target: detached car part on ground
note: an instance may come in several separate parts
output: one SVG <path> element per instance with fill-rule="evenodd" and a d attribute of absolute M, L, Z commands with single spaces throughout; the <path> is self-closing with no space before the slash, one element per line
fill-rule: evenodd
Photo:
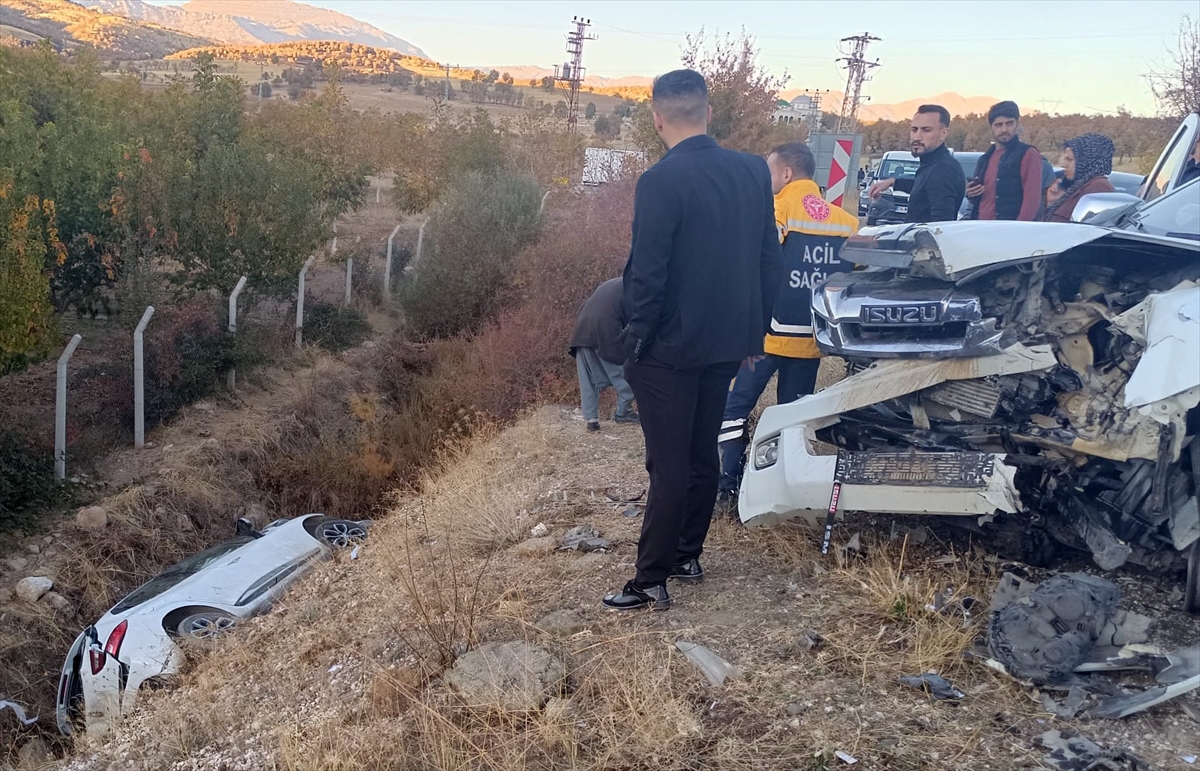
<path fill-rule="evenodd" d="M 869 228 L 843 246 L 842 259 L 866 269 L 833 276 L 813 294 L 813 315 L 816 338 L 823 351 L 848 359 L 850 376 L 814 395 L 766 409 L 756 428 L 739 499 L 740 518 L 749 525 L 792 518 L 825 519 L 834 482 L 840 482 L 840 508 L 847 511 L 945 516 L 1008 541 L 1009 551 L 1035 564 L 1046 557 L 1053 541 L 1090 552 L 1101 569 L 1114 569 L 1128 561 L 1166 572 L 1188 564 L 1186 607 L 1200 613 L 1200 283 L 1200 181 L 1178 186 L 1179 147 L 1193 147 L 1199 118 L 1191 115 L 1149 177 L 1143 199 L 1115 194 L 1080 201 L 1077 216 L 1105 209 L 1085 223 L 959 222 Z"/>
<path fill-rule="evenodd" d="M 120 716 L 134 708 L 140 686 L 178 671 L 183 661 L 180 640 L 203 640 L 224 632 L 240 620 L 265 612 L 290 584 L 336 549 L 351 547 L 366 537 L 367 523 L 310 514 L 288 520 L 278 520 L 257 532 L 247 520 L 239 520 L 236 536 L 172 566 L 119 601 L 107 614 L 80 634 L 68 653 L 60 677 L 57 696 L 57 724 L 63 734 L 71 734 L 81 723 L 91 735 L 106 733 Z"/>

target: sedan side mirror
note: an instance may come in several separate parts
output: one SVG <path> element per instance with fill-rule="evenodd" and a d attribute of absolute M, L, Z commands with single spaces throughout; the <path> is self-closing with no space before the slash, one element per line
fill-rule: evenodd
<path fill-rule="evenodd" d="M 1082 223 L 1100 212 L 1127 206 L 1140 201 L 1138 197 L 1124 193 L 1116 192 L 1106 192 L 1088 194 L 1081 197 L 1075 205 L 1071 218 L 1073 222 Z"/>

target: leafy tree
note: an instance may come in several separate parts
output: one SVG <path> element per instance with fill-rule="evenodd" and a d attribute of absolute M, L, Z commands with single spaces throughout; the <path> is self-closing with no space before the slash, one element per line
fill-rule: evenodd
<path fill-rule="evenodd" d="M 707 132 L 726 147 L 760 154 L 769 150 L 775 134 L 773 116 L 776 107 L 777 93 L 787 79 L 786 74 L 775 76 L 765 71 L 757 62 L 758 52 L 753 39 L 744 32 L 736 39 L 728 35 L 708 45 L 702 28 L 696 36 L 687 35 L 681 61 L 683 66 L 700 72 L 707 80 L 712 116 Z M 633 141 L 652 159 L 660 158 L 665 150 L 653 127 L 651 104 L 645 101 L 633 113 Z"/>
<path fill-rule="evenodd" d="M 585 118 L 590 120 L 595 119 L 597 110 L 595 103 L 590 102 L 586 105 L 585 112 Z"/>
<path fill-rule="evenodd" d="M 476 331 L 502 309 L 513 277 L 512 261 L 517 252 L 536 237 L 540 224 L 539 209 L 542 193 L 537 183 L 530 179 L 509 174 L 485 174 L 471 172 L 455 180 L 455 184 L 435 210 L 426 231 L 426 251 L 403 287 L 402 298 L 408 322 L 417 333 L 429 337 L 451 336 L 463 332 Z"/>
<path fill-rule="evenodd" d="M 620 137 L 620 120 L 605 115 L 601 115 L 595 119 L 593 130 L 596 136 L 606 139 L 615 139 Z"/>
<path fill-rule="evenodd" d="M 728 148 L 761 154 L 768 151 L 778 91 L 788 81 L 786 72 L 779 76 L 771 75 L 757 63 L 758 52 L 753 39 L 744 32 L 736 39 L 728 35 L 708 46 L 702 29 L 696 36 L 687 35 L 681 60 L 684 67 L 694 69 L 704 75 L 708 85 L 713 114 L 708 133 Z"/>
<path fill-rule="evenodd" d="M 566 118 L 568 110 L 566 102 L 560 99 L 554 106 L 554 116 L 560 118 Z"/>

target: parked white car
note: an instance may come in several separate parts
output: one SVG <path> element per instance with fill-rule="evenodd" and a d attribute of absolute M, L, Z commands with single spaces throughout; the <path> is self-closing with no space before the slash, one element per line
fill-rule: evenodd
<path fill-rule="evenodd" d="M 136 704 L 139 688 L 149 681 L 178 672 L 183 660 L 179 640 L 204 640 L 227 630 L 241 619 L 263 613 L 287 587 L 320 560 L 330 556 L 335 549 L 352 547 L 367 536 L 367 523 L 310 514 L 288 520 L 278 520 L 257 532 L 247 520 L 239 520 L 236 537 L 192 556 L 171 567 L 130 593 L 76 639 L 64 662 L 57 693 L 57 722 L 61 733 L 70 734 L 81 722 L 89 734 L 101 735 Z"/>
<path fill-rule="evenodd" d="M 1106 571 L 1130 562 L 1169 572 L 1187 563 L 1186 606 L 1200 613 L 1200 179 L 1182 185 L 1182 167 L 1200 132 L 1200 116 L 1193 115 L 1180 127 L 1137 196 L 1114 193 L 1083 197 L 1075 209 L 1073 223 L 959 222 L 867 228 L 844 245 L 841 256 L 861 269 L 832 276 L 813 292 L 814 331 L 820 348 L 848 360 L 850 376 L 812 396 L 766 409 L 755 430 L 737 507 L 745 524 L 767 524 L 784 519 L 825 520 L 837 482 L 840 510 L 899 515 L 938 515 L 996 538 L 1032 563 L 1060 544 L 1091 553 L 1097 565 Z"/>

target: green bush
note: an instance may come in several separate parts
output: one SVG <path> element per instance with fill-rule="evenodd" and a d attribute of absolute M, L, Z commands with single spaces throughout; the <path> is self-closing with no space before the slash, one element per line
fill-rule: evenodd
<path fill-rule="evenodd" d="M 540 227 L 539 207 L 543 193 L 532 179 L 507 173 L 485 174 L 473 172 L 464 175 L 437 206 L 427 227 L 423 254 L 403 284 L 401 297 L 408 324 L 416 334 L 426 337 L 444 337 L 477 331 L 485 322 L 494 319 L 503 305 L 513 280 L 513 256 L 535 239 Z"/>
<path fill-rule="evenodd" d="M 332 352 L 338 352 L 358 346 L 370 336 L 372 330 L 365 316 L 355 309 L 343 307 L 327 302 L 317 300 L 305 303 L 304 340 Z"/>
<path fill-rule="evenodd" d="M 219 322 L 214 304 L 204 300 L 194 300 L 163 313 L 162 318 L 157 317 L 152 320 L 145 335 L 145 420 L 148 427 L 164 422 L 186 405 L 206 396 L 216 388 L 221 374 L 237 364 L 234 342 Z"/>
<path fill-rule="evenodd" d="M 52 457 L 49 453 L 36 451 L 25 438 L 10 430 L 0 430 L 0 532 L 15 529 L 29 522 L 36 513 L 53 505 L 59 498 L 60 489 L 54 478 Z"/>

